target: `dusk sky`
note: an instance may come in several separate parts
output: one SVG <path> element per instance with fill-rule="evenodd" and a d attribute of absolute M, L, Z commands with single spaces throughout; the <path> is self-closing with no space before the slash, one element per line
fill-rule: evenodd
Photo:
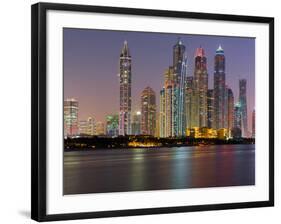
<path fill-rule="evenodd" d="M 213 89 L 214 69 L 214 60 L 215 52 L 220 44 L 224 50 L 226 61 L 226 83 L 234 91 L 234 101 L 237 102 L 239 94 L 239 79 L 247 79 L 248 123 L 249 129 L 251 132 L 251 118 L 252 112 L 255 106 L 255 39 L 251 38 L 177 34 L 138 32 L 97 30 L 89 29 L 80 29 L 64 28 L 63 34 L 64 48 L 64 99 L 71 98 L 77 99 L 79 103 L 79 120 L 85 119 L 90 116 L 94 117 L 98 121 L 105 121 L 105 115 L 119 112 L 119 57 L 123 44 L 124 40 L 127 40 L 132 58 L 132 112 L 140 110 L 140 96 L 141 92 L 145 87 L 149 86 L 156 92 L 157 106 L 159 112 L 159 99 L 160 91 L 163 86 L 164 76 L 164 71 L 168 66 L 172 64 L 172 50 L 179 37 L 185 46 L 188 58 L 188 76 L 193 76 L 194 70 L 194 55 L 196 48 L 202 46 L 206 52 L 209 83 L 209 89 Z"/>

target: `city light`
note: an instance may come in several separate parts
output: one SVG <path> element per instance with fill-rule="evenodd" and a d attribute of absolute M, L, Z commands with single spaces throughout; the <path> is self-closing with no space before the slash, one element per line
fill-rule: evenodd
<path fill-rule="evenodd" d="M 249 136 L 247 116 L 247 79 L 239 79 L 239 98 L 235 104 L 233 90 L 226 84 L 226 59 L 224 51 L 221 44 L 214 52 L 214 61 L 213 88 L 208 88 L 208 82 L 207 59 L 205 49 L 201 46 L 195 49 L 194 59 L 194 70 L 193 75 L 188 74 L 188 68 L 192 65 L 188 64 L 186 48 L 180 37 L 172 48 L 173 58 L 171 65 L 167 65 L 163 75 L 164 80 L 164 84 L 160 92 L 159 109 L 159 113 L 157 110 L 156 94 L 151 87 L 147 86 L 140 94 L 140 105 L 139 110 L 132 111 L 132 98 L 131 94 L 132 90 L 132 66 L 132 59 L 127 41 L 125 40 L 120 54 L 119 61 L 119 112 L 115 114 L 105 115 L 105 121 L 96 121 L 93 116 L 89 117 L 85 120 L 78 120 L 78 101 L 73 98 L 68 99 L 64 101 L 64 127 L 65 139 L 70 138 L 101 136 L 116 138 L 124 137 L 132 135 L 135 136 L 145 135 L 169 140 L 175 138 L 214 139 L 219 139 L 228 140 L 233 138 L 238 139 Z M 154 142 L 143 142 L 134 140 L 123 144 L 132 147 L 152 147 L 162 145 Z M 255 138 L 255 113 L 253 110 L 252 115 L 252 132 L 251 137 Z"/>

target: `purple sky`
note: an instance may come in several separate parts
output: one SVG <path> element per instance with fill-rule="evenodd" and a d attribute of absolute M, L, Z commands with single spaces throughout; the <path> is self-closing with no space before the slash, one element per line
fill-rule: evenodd
<path fill-rule="evenodd" d="M 118 78 L 119 68 L 119 55 L 123 46 L 124 40 L 127 40 L 132 58 L 132 105 L 133 111 L 140 110 L 140 93 L 145 87 L 149 86 L 156 92 L 157 102 L 157 108 L 159 108 L 159 92 L 163 85 L 164 75 L 164 71 L 168 66 L 172 64 L 172 49 L 179 36 L 186 47 L 189 65 L 188 70 L 188 76 L 193 76 L 194 68 L 194 54 L 197 47 L 202 46 L 205 50 L 207 58 L 209 81 L 209 88 L 213 89 L 214 58 L 215 52 L 220 43 L 224 49 L 226 60 L 226 83 L 233 90 L 235 103 L 238 99 L 239 89 L 239 79 L 246 78 L 247 80 L 248 122 L 249 130 L 251 130 L 251 117 L 252 111 L 255 106 L 255 39 L 251 38 L 243 38 L 219 36 L 156 33 L 100 30 L 64 28 L 64 98 L 76 98 L 79 102 L 79 119 L 85 119 L 89 116 L 93 116 L 98 121 L 104 121 L 106 114 L 117 113 L 119 109 L 119 82 Z"/>

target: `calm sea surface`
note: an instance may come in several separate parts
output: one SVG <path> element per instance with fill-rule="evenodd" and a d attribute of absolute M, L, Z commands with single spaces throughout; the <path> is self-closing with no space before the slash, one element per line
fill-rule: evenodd
<path fill-rule="evenodd" d="M 146 149 L 123 149 L 101 150 L 66 152 L 64 154 L 64 194 L 98 193 L 111 192 L 137 191 L 150 190 L 175 189 L 211 187 L 228 186 L 251 185 L 255 185 L 255 145 L 217 145 L 215 146 L 199 146 L 172 148 Z"/>

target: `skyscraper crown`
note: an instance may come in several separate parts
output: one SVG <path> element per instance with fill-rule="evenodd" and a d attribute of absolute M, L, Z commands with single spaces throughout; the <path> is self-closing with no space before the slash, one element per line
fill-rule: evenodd
<path fill-rule="evenodd" d="M 196 49 L 195 56 L 196 57 L 205 57 L 205 51 L 200 45 L 200 47 Z"/>
<path fill-rule="evenodd" d="M 220 44 L 217 50 L 216 49 L 216 54 L 224 54 L 224 51 L 222 47 L 221 46 Z"/>
<path fill-rule="evenodd" d="M 127 57 L 125 56 L 129 57 L 130 55 L 129 48 L 128 47 L 128 43 L 126 39 L 124 42 L 124 43 L 121 54 L 120 56 Z"/>
<path fill-rule="evenodd" d="M 182 45 L 183 44 L 180 37 L 179 37 L 177 41 L 177 45 Z"/>

